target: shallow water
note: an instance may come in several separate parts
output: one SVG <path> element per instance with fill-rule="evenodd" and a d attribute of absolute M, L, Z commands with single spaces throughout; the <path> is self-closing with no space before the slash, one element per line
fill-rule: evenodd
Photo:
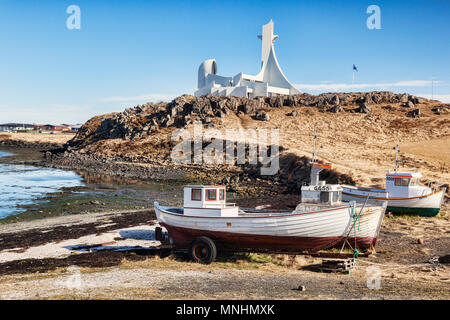
<path fill-rule="evenodd" d="M 0 150 L 0 223 L 4 223 L 71 214 L 105 211 L 113 211 L 152 208 L 154 200 L 169 205 L 182 206 L 183 182 L 165 181 L 149 181 L 138 179 L 127 179 L 82 171 L 63 170 L 51 168 L 17 164 L 17 162 L 27 161 L 34 162 L 42 159 L 42 153 L 35 150 L 16 148 L 7 148 Z"/>
<path fill-rule="evenodd" d="M 26 209 L 20 208 L 20 206 L 35 203 L 40 198 L 48 194 L 62 191 L 64 187 L 76 187 L 85 185 L 81 176 L 74 172 L 50 168 L 37 167 L 25 165 L 0 164 L 0 219 L 26 211 Z M 13 154 L 0 151 L 0 157 L 10 156 Z"/>

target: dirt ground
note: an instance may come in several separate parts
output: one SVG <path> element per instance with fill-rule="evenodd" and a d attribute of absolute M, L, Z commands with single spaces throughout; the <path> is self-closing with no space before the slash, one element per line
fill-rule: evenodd
<path fill-rule="evenodd" d="M 447 208 L 435 218 L 400 216 L 387 216 L 384 220 L 382 230 L 377 243 L 376 253 L 357 260 L 357 267 L 349 273 L 322 273 L 316 268 L 323 259 L 304 255 L 295 256 L 240 253 L 221 253 L 212 265 L 200 265 L 189 261 L 185 254 L 174 254 L 162 259 L 154 248 L 160 244 L 154 240 L 154 228 L 157 224 L 151 211 L 115 212 L 68 216 L 10 224 L 0 225 L 0 237 L 3 241 L 0 250 L 0 299 L 450 299 L 450 266 L 444 263 L 430 262 L 433 258 L 448 255 L 450 246 L 450 217 Z M 296 290 L 303 285 L 306 291 Z M 418 243 L 418 238 L 423 239 L 423 244 Z"/>
<path fill-rule="evenodd" d="M 412 154 L 425 159 L 428 160 L 442 163 L 444 165 L 448 165 L 450 160 L 450 137 L 448 136 L 446 137 L 430 140 L 419 142 L 412 142 L 401 144 L 400 148 L 407 153 Z"/>

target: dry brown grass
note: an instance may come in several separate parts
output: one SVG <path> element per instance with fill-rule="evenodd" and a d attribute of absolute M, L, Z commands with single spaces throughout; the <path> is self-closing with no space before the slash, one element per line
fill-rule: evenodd
<path fill-rule="evenodd" d="M 429 137 L 433 140 L 427 140 L 418 142 L 414 142 L 404 143 L 400 145 L 401 150 L 405 152 L 419 157 L 427 160 L 435 162 L 442 163 L 442 166 L 448 170 L 448 166 L 450 165 L 450 136 L 439 138 Z"/>
<path fill-rule="evenodd" d="M 0 136 L 0 141 L 2 140 L 6 140 L 11 138 L 11 134 L 1 133 Z"/>
<path fill-rule="evenodd" d="M 6 135 L 5 139 L 28 142 L 41 143 L 64 144 L 76 135 L 72 133 L 60 133 L 56 134 L 38 133 L 11 133 Z M 1 136 L 3 136 L 6 134 L 1 134 L 0 139 L 2 139 Z"/>

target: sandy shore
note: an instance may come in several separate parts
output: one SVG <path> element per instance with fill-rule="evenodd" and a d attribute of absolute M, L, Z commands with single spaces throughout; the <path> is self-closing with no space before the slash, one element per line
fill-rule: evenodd
<path fill-rule="evenodd" d="M 10 224 L 0 226 L 0 238 L 9 240 L 0 249 L 0 299 L 222 299 L 450 299 L 450 266 L 442 263 L 429 263 L 431 258 L 449 254 L 450 240 L 450 222 L 448 210 L 435 219 L 419 217 L 386 217 L 377 245 L 377 252 L 366 258 L 358 259 L 357 267 L 349 274 L 327 274 L 315 272 L 313 267 L 321 263 L 321 259 L 308 256 L 266 255 L 256 254 L 220 254 L 213 264 L 206 266 L 192 263 L 183 255 L 178 254 L 162 259 L 151 249 L 159 245 L 154 239 L 154 228 L 157 224 L 151 211 L 143 210 L 128 212 L 109 212 L 61 217 Z M 373 289 L 374 277 L 379 275 L 380 289 Z M 294 289 L 304 285 L 307 291 L 301 292 Z M 422 246 L 416 242 L 418 238 L 424 239 Z"/>

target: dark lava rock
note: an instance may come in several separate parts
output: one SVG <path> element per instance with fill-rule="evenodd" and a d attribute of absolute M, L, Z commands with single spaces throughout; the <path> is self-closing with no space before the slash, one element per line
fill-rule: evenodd
<path fill-rule="evenodd" d="M 439 257 L 439 262 L 445 264 L 450 264 L 450 254 L 448 255 L 447 255 Z"/>
<path fill-rule="evenodd" d="M 270 120 L 270 116 L 264 111 L 258 111 L 256 114 L 255 118 L 258 120 L 264 121 L 268 121 Z"/>
<path fill-rule="evenodd" d="M 419 118 L 421 116 L 420 111 L 419 109 L 416 109 L 409 111 L 407 114 L 408 117 L 417 118 Z"/>
<path fill-rule="evenodd" d="M 415 106 L 413 102 L 412 101 L 408 101 L 402 105 L 404 106 L 402 107 L 409 108 L 414 108 Z"/>
<path fill-rule="evenodd" d="M 272 97 L 269 99 L 269 103 L 271 107 L 275 108 L 279 108 L 283 107 L 284 103 L 284 98 L 281 96 L 275 96 L 277 97 Z"/>
<path fill-rule="evenodd" d="M 371 110 L 367 105 L 367 104 L 363 102 L 363 103 L 360 104 L 358 110 L 357 108 L 357 112 L 362 113 L 368 114 L 372 111 Z"/>
<path fill-rule="evenodd" d="M 333 113 L 338 113 L 343 111 L 342 107 L 338 106 L 333 106 L 335 107 L 332 107 L 329 111 Z"/>
<path fill-rule="evenodd" d="M 335 95 L 331 98 L 330 103 L 332 105 L 339 105 L 340 101 L 339 96 L 337 95 Z"/>

